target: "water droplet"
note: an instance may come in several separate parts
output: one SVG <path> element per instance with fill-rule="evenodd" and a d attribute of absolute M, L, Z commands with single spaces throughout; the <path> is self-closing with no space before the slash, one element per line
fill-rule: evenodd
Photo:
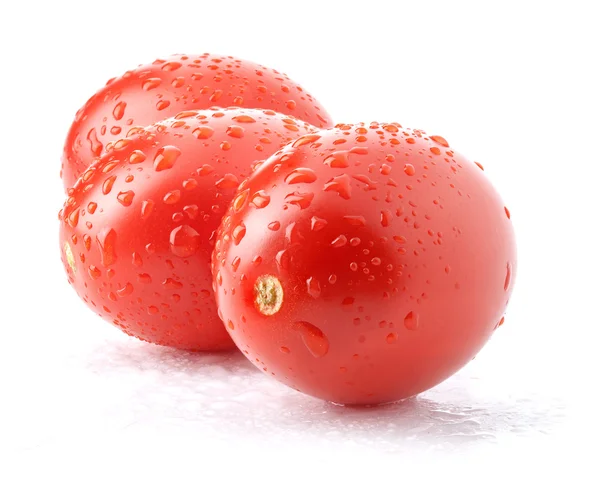
<path fill-rule="evenodd" d="M 413 176 L 415 173 L 415 169 L 413 165 L 408 163 L 406 165 L 405 163 L 404 172 L 409 176 Z"/>
<path fill-rule="evenodd" d="M 448 143 L 443 137 L 434 135 L 429 137 L 431 138 L 431 140 L 445 147 L 449 147 L 449 145 Z"/>
<path fill-rule="evenodd" d="M 154 202 L 151 200 L 147 200 L 142 202 L 141 211 L 141 218 L 144 220 L 148 218 L 152 212 L 154 207 Z"/>
<path fill-rule="evenodd" d="M 371 264 L 375 266 L 379 266 L 381 263 L 381 259 L 377 257 L 375 257 L 371 259 Z"/>
<path fill-rule="evenodd" d="M 156 109 L 160 111 L 165 109 L 169 107 L 170 105 L 170 101 L 168 100 L 159 100 L 156 104 Z"/>
<path fill-rule="evenodd" d="M 117 195 L 117 199 L 122 205 L 127 207 L 131 205 L 133 201 L 135 194 L 133 191 L 129 190 L 130 191 L 122 191 Z"/>
<path fill-rule="evenodd" d="M 475 163 L 483 172 L 484 168 L 479 162 L 475 161 Z"/>
<path fill-rule="evenodd" d="M 226 134 L 231 137 L 236 138 L 242 138 L 244 135 L 244 128 L 240 126 L 232 125 L 233 126 L 229 126 L 226 130 Z"/>
<path fill-rule="evenodd" d="M 222 178 L 215 183 L 215 186 L 219 189 L 228 189 L 237 188 L 240 182 L 236 176 L 230 173 L 226 173 Z"/>
<path fill-rule="evenodd" d="M 79 219 L 80 213 L 80 209 L 77 208 L 72 211 L 67 218 L 67 222 L 73 229 L 77 226 Z"/>
<path fill-rule="evenodd" d="M 332 247 L 337 248 L 345 246 L 347 243 L 347 239 L 345 235 L 340 235 L 332 241 L 331 244 Z"/>
<path fill-rule="evenodd" d="M 90 144 L 90 148 L 94 156 L 98 157 L 101 154 L 103 147 L 102 143 L 98 140 L 96 129 L 92 128 L 87 135 L 87 139 Z"/>
<path fill-rule="evenodd" d="M 506 215 L 509 220 L 511 216 L 510 213 L 510 212 L 506 206 L 505 205 L 504 210 Z"/>
<path fill-rule="evenodd" d="M 88 273 L 91 279 L 95 280 L 101 276 L 101 272 L 96 266 L 92 265 L 90 265 L 88 269 Z"/>
<path fill-rule="evenodd" d="M 188 206 L 184 206 L 183 211 L 191 220 L 195 219 L 198 213 L 199 209 L 197 205 L 186 205 Z"/>
<path fill-rule="evenodd" d="M 143 265 L 143 261 L 141 257 L 137 252 L 133 252 L 132 255 L 132 264 L 137 267 L 141 267 Z"/>
<path fill-rule="evenodd" d="M 396 342 L 397 342 L 398 337 L 396 333 L 392 332 L 386 336 L 386 341 L 388 344 L 392 344 Z"/>
<path fill-rule="evenodd" d="M 233 201 L 232 204 L 235 212 L 238 212 L 242 210 L 246 203 L 249 193 L 249 189 L 245 189 L 236 196 Z"/>
<path fill-rule="evenodd" d="M 146 159 L 146 155 L 140 150 L 134 150 L 129 157 L 129 163 L 132 164 L 138 164 L 142 162 Z"/>
<path fill-rule="evenodd" d="M 171 231 L 170 238 L 170 248 L 172 253 L 180 257 L 188 257 L 194 254 L 200 248 L 202 239 L 198 232 L 188 225 L 181 225 Z"/>
<path fill-rule="evenodd" d="M 181 193 L 180 190 L 175 190 L 168 192 L 163 198 L 163 202 L 166 204 L 171 205 L 175 204 L 180 201 L 181 197 Z"/>
<path fill-rule="evenodd" d="M 431 147 L 430 150 L 434 155 L 441 155 L 441 150 L 437 147 Z"/>
<path fill-rule="evenodd" d="M 309 207 L 314 197 L 314 193 L 305 193 L 295 192 L 285 196 L 286 203 L 298 206 L 301 210 Z"/>
<path fill-rule="evenodd" d="M 306 168 L 296 168 L 285 177 L 285 182 L 289 184 L 308 183 L 313 183 L 317 178 L 316 174 L 312 169 Z"/>
<path fill-rule="evenodd" d="M 416 330 L 418 327 L 418 322 L 419 318 L 417 313 L 416 313 L 412 311 L 406 315 L 404 319 L 404 323 L 405 327 L 409 330 Z"/>
<path fill-rule="evenodd" d="M 327 220 L 318 217 L 314 215 L 311 219 L 311 230 L 315 232 L 319 231 L 324 228 L 327 224 Z"/>
<path fill-rule="evenodd" d="M 214 132 L 214 129 L 208 126 L 200 126 L 192 131 L 193 136 L 194 136 L 198 139 L 207 139 L 213 136 Z"/>
<path fill-rule="evenodd" d="M 504 290 L 507 291 L 509 287 L 511 281 L 512 273 L 512 267 L 510 263 L 508 262 L 506 266 L 506 272 L 504 286 Z"/>
<path fill-rule="evenodd" d="M 347 200 L 351 198 L 351 193 L 350 178 L 345 174 L 335 177 L 327 183 L 325 185 L 323 190 L 327 192 L 329 191 L 338 192 L 339 196 Z"/>
<path fill-rule="evenodd" d="M 348 156 L 348 151 L 336 151 L 330 155 L 325 158 L 323 162 L 327 165 L 332 168 L 345 168 L 349 167 Z"/>
<path fill-rule="evenodd" d="M 117 295 L 120 297 L 124 297 L 133 293 L 134 289 L 133 285 L 131 283 L 127 282 L 124 287 L 121 288 L 117 290 Z"/>
<path fill-rule="evenodd" d="M 178 69 L 183 65 L 179 62 L 175 61 L 171 61 L 166 63 L 160 68 L 164 71 L 173 71 Z"/>
<path fill-rule="evenodd" d="M 393 235 L 393 240 L 398 243 L 401 244 L 405 244 L 407 241 L 405 237 L 397 235 L 395 235 L 394 237 Z"/>
<path fill-rule="evenodd" d="M 146 284 L 148 284 L 152 283 L 152 279 L 150 275 L 146 273 L 140 273 L 142 274 L 138 274 L 138 282 Z"/>
<path fill-rule="evenodd" d="M 321 287 L 319 282 L 316 278 L 312 277 L 311 277 L 306 280 L 307 286 L 307 291 L 310 296 L 316 299 L 320 296 L 321 292 Z"/>
<path fill-rule="evenodd" d="M 389 226 L 393 216 L 391 212 L 387 210 L 381 210 L 380 220 L 382 227 L 387 227 Z"/>
<path fill-rule="evenodd" d="M 354 216 L 346 215 L 348 216 L 343 216 L 343 218 L 349 225 L 356 226 L 366 226 L 366 221 L 364 217 L 362 216 Z"/>
<path fill-rule="evenodd" d="M 260 209 L 264 208 L 269 205 L 270 201 L 270 197 L 264 190 L 260 190 L 253 195 L 251 200 L 251 204 L 253 204 L 256 208 Z"/>
<path fill-rule="evenodd" d="M 285 346 L 281 346 L 280 349 L 281 352 L 287 354 L 291 353 L 289 348 Z"/>
<path fill-rule="evenodd" d="M 289 251 L 285 249 L 280 251 L 276 254 L 276 262 L 280 268 L 280 269 L 285 270 L 289 269 L 290 263 L 290 259 L 291 259 Z"/>
<path fill-rule="evenodd" d="M 200 177 L 206 176 L 214 171 L 214 167 L 208 164 L 204 164 L 204 165 L 199 168 L 198 168 L 197 172 Z"/>
<path fill-rule="evenodd" d="M 110 193 L 115 182 L 117 177 L 113 175 L 105 180 L 103 183 L 102 190 L 103 194 L 106 195 Z"/>
<path fill-rule="evenodd" d="M 112 265 L 117 260 L 116 249 L 116 239 L 117 235 L 115 230 L 109 227 L 105 227 L 96 235 L 96 240 L 101 256 L 101 264 L 106 267 Z"/>
<path fill-rule="evenodd" d="M 292 147 L 296 148 L 301 146 L 306 145 L 313 143 L 317 141 L 321 138 L 320 135 L 314 134 L 309 134 L 301 137 L 297 139 L 292 143 Z"/>
<path fill-rule="evenodd" d="M 160 148 L 157 152 L 154 159 L 154 169 L 157 171 L 161 171 L 166 170 L 172 168 L 178 158 L 181 154 L 181 150 L 174 146 L 168 145 Z"/>
<path fill-rule="evenodd" d="M 275 231 L 279 230 L 280 226 L 280 222 L 276 221 L 269 223 L 268 227 L 270 230 Z"/>
<path fill-rule="evenodd" d="M 158 87 L 162 82 L 163 81 L 159 78 L 147 78 L 142 84 L 142 89 L 146 91 L 149 91 Z"/>
<path fill-rule="evenodd" d="M 233 120 L 240 123 L 253 123 L 257 121 L 252 117 L 247 115 L 240 115 L 232 118 L 232 120 Z"/>
<path fill-rule="evenodd" d="M 293 325 L 300 333 L 304 344 L 313 356 L 318 358 L 324 356 L 329 351 L 329 341 L 323 332 L 317 326 L 305 321 L 298 321 Z"/>
<path fill-rule="evenodd" d="M 235 245 L 239 245 L 246 233 L 246 229 L 245 224 L 241 223 L 233 229 L 232 234 L 232 238 L 235 244 Z"/>
<path fill-rule="evenodd" d="M 162 284 L 166 289 L 173 290 L 180 289 L 183 287 L 183 283 L 169 277 L 165 279 L 162 283 Z"/>
<path fill-rule="evenodd" d="M 117 103 L 113 110 L 113 116 L 117 121 L 121 119 L 122 119 L 123 116 L 126 108 L 126 102 L 122 102 Z"/>

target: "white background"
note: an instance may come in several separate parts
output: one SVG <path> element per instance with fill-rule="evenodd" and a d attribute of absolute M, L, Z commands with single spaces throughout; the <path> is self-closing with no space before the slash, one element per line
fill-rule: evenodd
<path fill-rule="evenodd" d="M 0 496 L 128 496 L 267 496 L 379 494 L 429 496 L 434 488 L 446 494 L 497 496 L 568 490 L 570 496 L 591 496 L 598 487 L 591 473 L 596 436 L 600 280 L 598 183 L 600 179 L 600 35 L 593 1 L 447 2 L 253 1 L 81 2 L 2 2 L 0 9 L 0 313 Z M 519 252 L 517 283 L 505 323 L 473 362 L 440 386 L 408 402 L 375 409 L 344 409 L 296 393 L 262 375 L 239 354 L 191 355 L 144 344 L 128 338 L 92 314 L 69 287 L 59 258 L 57 213 L 64 198 L 59 174 L 62 143 L 76 111 L 108 78 L 164 55 L 207 52 L 243 57 L 286 72 L 320 100 L 337 122 L 389 120 L 444 136 L 458 150 L 481 162 L 512 212 Z"/>

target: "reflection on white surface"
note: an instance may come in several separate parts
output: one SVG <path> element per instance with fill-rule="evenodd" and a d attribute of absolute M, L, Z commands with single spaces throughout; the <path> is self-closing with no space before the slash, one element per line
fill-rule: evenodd
<path fill-rule="evenodd" d="M 527 396 L 521 392 L 517 397 L 478 378 L 469 367 L 439 386 L 415 398 L 386 406 L 360 408 L 337 406 L 296 392 L 274 381 L 259 371 L 239 353 L 209 354 L 191 354 L 129 340 L 102 343 L 84 355 L 69 357 L 67 370 L 90 377 L 76 380 L 69 389 L 63 383 L 60 394 L 68 398 L 63 405 L 55 406 L 65 430 L 72 436 L 79 425 L 82 433 L 100 430 L 144 431 L 161 427 L 209 434 L 219 439 L 258 438 L 262 441 L 293 443 L 314 439 L 337 446 L 361 446 L 382 451 L 394 451 L 415 445 L 448 449 L 479 441 L 493 442 L 514 434 L 548 434 L 561 425 L 564 415 L 564 406 L 560 400 L 541 396 Z"/>

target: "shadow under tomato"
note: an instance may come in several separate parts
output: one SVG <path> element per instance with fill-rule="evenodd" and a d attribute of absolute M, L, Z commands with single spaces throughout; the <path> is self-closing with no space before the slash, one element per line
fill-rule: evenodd
<path fill-rule="evenodd" d="M 505 391 L 496 393 L 475 376 L 460 372 L 437 387 L 418 396 L 400 402 L 372 407 L 348 407 L 331 404 L 291 390 L 258 371 L 242 354 L 236 351 L 220 353 L 192 353 L 130 341 L 114 343 L 107 343 L 84 360 L 87 367 L 110 382 L 118 382 L 120 386 L 137 378 L 131 391 L 129 409 L 134 411 L 137 423 L 168 423 L 172 420 L 226 434 L 239 434 L 287 442 L 317 440 L 321 442 L 352 444 L 388 451 L 395 451 L 411 443 L 433 446 L 453 447 L 478 441 L 493 441 L 503 435 L 525 433 L 545 434 L 551 432 L 564 419 L 564 406 L 561 401 L 530 396 L 515 397 Z M 468 391 L 475 385 L 479 386 L 478 392 L 487 394 L 474 396 Z"/>

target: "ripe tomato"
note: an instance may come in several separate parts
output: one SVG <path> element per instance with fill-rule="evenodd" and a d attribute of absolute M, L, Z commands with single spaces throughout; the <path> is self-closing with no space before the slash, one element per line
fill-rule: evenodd
<path fill-rule="evenodd" d="M 137 68 L 107 82 L 106 86 L 97 92 L 78 112 L 69 132 L 64 149 L 61 174 L 65 188 L 71 187 L 79 175 L 97 158 L 105 151 L 107 143 L 125 138 L 132 127 L 146 126 L 170 117 L 182 111 L 204 109 L 217 105 L 221 107 L 236 106 L 247 108 L 264 108 L 291 115 L 319 127 L 329 127 L 333 124 L 328 114 L 316 100 L 301 87 L 284 74 L 257 64 L 232 57 L 206 54 L 200 55 L 175 55 Z"/>
<path fill-rule="evenodd" d="M 214 350 L 234 347 L 218 317 L 211 287 L 210 258 L 215 232 L 239 182 L 250 173 L 252 164 L 261 161 L 290 140 L 317 129 L 305 123 L 268 110 L 224 109 L 213 108 L 206 111 L 187 111 L 114 143 L 106 154 L 87 170 L 76 183 L 62 210 L 60 236 L 63 261 L 69 280 L 83 300 L 97 313 L 129 334 L 154 343 L 192 350 Z"/>
<path fill-rule="evenodd" d="M 344 125 L 302 137 L 272 156 L 240 186 L 219 230 L 213 258 L 214 285 L 220 315 L 236 344 L 256 366 L 290 386 L 311 395 L 342 404 L 372 404 L 404 399 L 432 387 L 465 365 L 484 344 L 501 321 L 513 286 L 516 263 L 514 234 L 506 207 L 477 164 L 454 151 L 443 138 L 392 124 L 374 124 Z"/>

